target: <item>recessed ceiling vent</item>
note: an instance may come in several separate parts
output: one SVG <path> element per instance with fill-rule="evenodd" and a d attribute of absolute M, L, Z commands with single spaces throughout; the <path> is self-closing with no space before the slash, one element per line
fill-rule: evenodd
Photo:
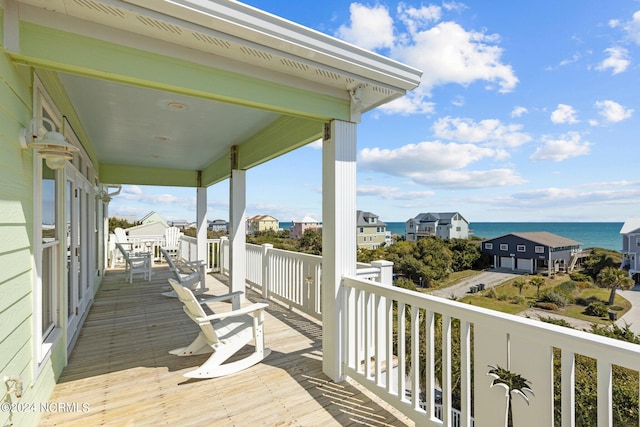
<path fill-rule="evenodd" d="M 269 61 L 273 58 L 272 57 L 269 53 L 264 52 L 244 46 L 240 47 L 240 49 L 244 54 L 250 56 L 264 60 Z"/>
<path fill-rule="evenodd" d="M 296 61 L 288 60 L 290 59 L 281 58 L 280 61 L 284 66 L 300 71 L 308 71 L 309 67 L 308 65 Z"/>
<path fill-rule="evenodd" d="M 119 9 L 100 3 L 90 0 L 74 0 L 78 6 L 90 9 L 90 10 L 121 18 L 125 18 L 124 12 Z"/>
<path fill-rule="evenodd" d="M 227 41 L 210 36 L 202 33 L 195 32 L 192 33 L 194 38 L 199 41 L 205 43 L 218 47 L 227 49 L 231 48 L 231 44 Z"/>
<path fill-rule="evenodd" d="M 320 76 L 331 79 L 336 80 L 340 80 L 341 78 L 338 74 L 324 70 L 318 69 L 316 69 L 315 72 Z"/>
<path fill-rule="evenodd" d="M 180 27 L 173 25 L 147 17 L 141 16 L 137 16 L 137 19 L 144 24 L 150 27 L 167 32 L 172 34 L 181 35 L 183 30 Z"/>

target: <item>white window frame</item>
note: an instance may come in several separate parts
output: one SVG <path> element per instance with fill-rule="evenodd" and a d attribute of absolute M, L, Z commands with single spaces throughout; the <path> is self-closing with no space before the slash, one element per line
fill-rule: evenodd
<path fill-rule="evenodd" d="M 516 249 L 518 253 L 519 252 L 526 252 L 526 245 L 518 244 Z"/>
<path fill-rule="evenodd" d="M 60 261 L 63 254 L 62 250 L 64 246 L 65 238 L 61 231 L 65 229 L 65 224 L 63 212 L 63 186 L 64 178 L 60 169 L 56 173 L 56 230 L 57 235 L 55 241 L 43 244 L 41 237 L 42 233 L 42 167 L 43 159 L 34 152 L 33 172 L 34 184 L 34 221 L 33 226 L 34 236 L 39 236 L 34 239 L 34 260 L 33 281 L 34 285 L 33 300 L 33 334 L 34 378 L 37 378 L 50 358 L 53 349 L 63 337 L 62 327 L 63 323 L 64 304 L 63 273 L 59 267 L 63 265 Z M 59 130 L 62 123 L 62 117 L 37 76 L 34 76 L 33 97 L 33 109 L 35 117 L 42 117 L 45 110 Z M 43 254 L 46 249 L 58 247 L 51 252 L 52 260 L 50 278 L 52 285 L 50 299 L 53 321 L 52 326 L 46 330 L 42 331 L 43 309 L 42 305 L 43 291 L 43 281 L 41 276 L 43 263 Z"/>
<path fill-rule="evenodd" d="M 535 245 L 535 253 L 544 253 L 545 251 L 545 250 L 544 246 L 537 245 L 536 247 Z"/>
<path fill-rule="evenodd" d="M 493 244 L 491 243 L 485 243 L 485 249 L 490 250 L 494 249 L 493 248 Z"/>
<path fill-rule="evenodd" d="M 503 251 L 508 251 L 509 249 L 509 245 L 505 243 L 501 243 L 503 244 L 500 244 L 500 250 Z"/>

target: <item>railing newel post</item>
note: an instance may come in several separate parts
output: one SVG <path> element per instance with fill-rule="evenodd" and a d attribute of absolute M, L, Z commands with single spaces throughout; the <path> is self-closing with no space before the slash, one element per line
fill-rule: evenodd
<path fill-rule="evenodd" d="M 262 245 L 262 284 L 261 282 L 262 290 L 262 295 L 265 300 L 269 298 L 270 278 L 269 252 L 275 246 L 267 243 Z"/>

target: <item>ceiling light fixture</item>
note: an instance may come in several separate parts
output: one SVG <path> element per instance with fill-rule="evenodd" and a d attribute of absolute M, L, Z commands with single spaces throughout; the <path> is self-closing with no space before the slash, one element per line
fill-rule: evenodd
<path fill-rule="evenodd" d="M 80 149 L 66 142 L 64 135 L 56 131 L 56 126 L 50 119 L 39 117 L 31 120 L 26 128 L 22 129 L 20 137 L 20 143 L 23 149 L 35 149 L 40 157 L 44 158 L 48 167 L 54 170 L 62 168 L 67 160 L 73 160 L 73 153 L 78 152 Z M 43 123 L 49 124 L 50 130 L 46 131 L 42 137 L 40 137 L 40 127 L 46 128 Z"/>

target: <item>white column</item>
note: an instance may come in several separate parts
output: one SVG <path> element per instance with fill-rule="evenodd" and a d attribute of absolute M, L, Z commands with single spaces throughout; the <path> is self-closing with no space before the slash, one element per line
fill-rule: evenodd
<path fill-rule="evenodd" d="M 246 205 L 246 172 L 243 170 L 232 169 L 230 183 L 230 248 L 229 252 L 230 258 L 229 266 L 230 272 L 230 292 L 240 291 L 245 292 L 246 276 L 246 231 L 245 227 Z M 244 294 L 239 298 L 234 298 L 233 303 L 233 309 L 240 308 L 240 303 L 244 298 Z"/>
<path fill-rule="evenodd" d="M 343 274 L 356 275 L 356 123 L 333 121 L 326 125 L 323 143 L 323 238 L 322 293 L 321 297 L 323 329 L 323 372 L 335 381 L 343 381 L 345 377 L 343 370 L 345 351 L 344 299 L 341 280 Z"/>
<path fill-rule="evenodd" d="M 207 243 L 207 229 L 208 225 L 207 220 L 207 191 L 206 187 L 197 187 L 197 247 L 196 260 L 203 261 L 208 264 Z"/>

